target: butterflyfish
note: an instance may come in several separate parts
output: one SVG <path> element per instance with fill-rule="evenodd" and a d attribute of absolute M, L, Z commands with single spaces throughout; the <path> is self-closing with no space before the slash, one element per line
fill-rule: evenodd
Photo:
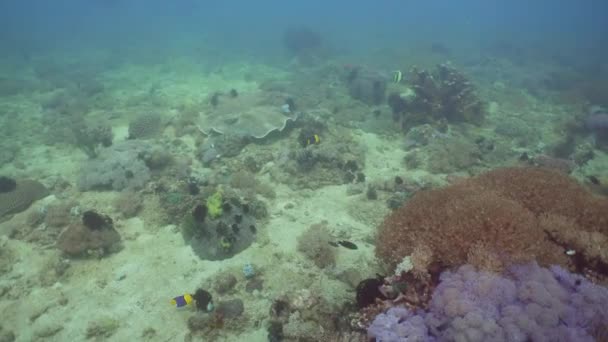
<path fill-rule="evenodd" d="M 399 70 L 393 72 L 393 82 L 396 83 L 400 83 L 403 77 L 403 75 L 401 71 Z"/>

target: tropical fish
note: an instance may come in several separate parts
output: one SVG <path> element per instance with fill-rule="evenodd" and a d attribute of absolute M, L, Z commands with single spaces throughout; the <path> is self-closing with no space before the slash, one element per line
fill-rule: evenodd
<path fill-rule="evenodd" d="M 315 145 L 320 143 L 320 139 L 319 135 L 315 134 L 312 135 L 306 138 L 306 145 L 308 145 L 315 144 Z"/>
<path fill-rule="evenodd" d="M 174 305 L 179 308 L 179 307 L 183 307 L 192 303 L 194 300 L 193 296 L 190 294 L 185 294 L 176 297 L 171 300 L 171 304 Z"/>
<path fill-rule="evenodd" d="M 393 82 L 396 83 L 400 83 L 403 77 L 403 75 L 401 71 L 399 70 L 393 72 Z"/>
<path fill-rule="evenodd" d="M 345 240 L 340 240 L 336 242 L 332 241 L 327 242 L 332 246 L 337 247 L 342 246 L 349 249 L 354 250 L 355 250 L 359 248 L 353 243 L 349 241 Z"/>

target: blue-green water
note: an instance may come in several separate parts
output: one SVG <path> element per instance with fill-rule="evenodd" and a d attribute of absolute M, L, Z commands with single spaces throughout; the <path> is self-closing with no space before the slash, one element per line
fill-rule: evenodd
<path fill-rule="evenodd" d="M 603 340 L 607 336 L 608 272 L 608 68 L 606 39 L 608 4 L 598 0 L 578 1 L 245 1 L 9 0 L 0 2 L 0 314 L 0 341 L 363 341 L 394 328 L 375 323 L 374 334 L 366 332 L 375 317 L 392 307 L 407 308 L 400 325 L 415 309 L 424 330 L 416 341 L 537 339 L 547 328 L 572 341 Z M 487 312 L 458 302 L 469 289 L 433 296 L 441 271 L 453 271 L 466 264 L 458 273 L 507 283 L 513 269 L 530 271 L 517 279 L 535 278 L 535 288 L 510 301 L 512 311 L 486 305 Z M 585 283 L 587 311 L 581 312 L 575 288 Z M 506 319 L 516 307 L 531 307 L 515 324 Z M 577 279 L 561 269 L 586 277 L 568 288 L 564 279 Z M 490 291 L 474 295 L 493 304 Z M 529 263 L 558 267 L 552 273 Z M 552 320 L 559 309 L 569 313 Z"/>

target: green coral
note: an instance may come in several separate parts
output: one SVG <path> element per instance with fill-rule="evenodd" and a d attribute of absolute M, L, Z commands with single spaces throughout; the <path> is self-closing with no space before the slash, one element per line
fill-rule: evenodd
<path fill-rule="evenodd" d="M 223 198 L 222 191 L 218 189 L 217 191 L 207 198 L 206 203 L 208 211 L 208 215 L 209 214 L 211 218 L 217 218 L 221 216 L 223 212 L 222 206 Z"/>

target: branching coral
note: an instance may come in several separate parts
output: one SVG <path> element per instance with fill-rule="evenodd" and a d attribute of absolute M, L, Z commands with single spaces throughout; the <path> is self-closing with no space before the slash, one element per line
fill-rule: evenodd
<path fill-rule="evenodd" d="M 459 265 L 467 262 L 490 269 L 499 270 L 515 262 L 537 261 L 542 264 L 557 264 L 573 266 L 574 261 L 564 253 L 575 245 L 572 236 L 582 238 L 580 234 L 596 233 L 605 235 L 608 224 L 608 200 L 595 198 L 574 181 L 561 173 L 535 168 L 506 168 L 492 171 L 477 177 L 440 189 L 417 193 L 406 205 L 390 214 L 379 228 L 377 255 L 393 266 L 400 262 L 405 256 L 413 254 L 412 259 L 441 262 L 445 265 Z M 575 224 L 549 227 L 540 223 L 542 215 L 561 215 Z M 583 244 L 579 241 L 576 245 L 580 254 L 586 255 L 588 248 L 597 249 L 598 245 Z M 415 250 L 426 250 L 428 255 L 428 249 L 432 250 L 432 257 L 418 258 Z M 557 231 L 560 238 L 570 243 L 556 243 Z M 422 270 L 427 265 L 413 265 Z"/>
<path fill-rule="evenodd" d="M 446 120 L 450 122 L 465 122 L 479 124 L 483 120 L 486 111 L 484 103 L 479 99 L 471 82 L 461 73 L 448 64 L 439 64 L 433 73 L 426 70 L 412 69 L 409 79 L 410 85 L 415 95 L 405 107 L 404 120 L 413 123 L 431 123 Z"/>
<path fill-rule="evenodd" d="M 542 214 L 558 214 L 573 220 L 584 230 L 593 231 L 600 231 L 604 234 L 608 234 L 608 200 L 590 195 L 588 191 L 572 179 L 562 173 L 541 168 L 501 168 L 481 175 L 473 180 L 477 184 L 497 192 L 503 197 L 516 201 L 533 213 L 538 216 Z"/>
<path fill-rule="evenodd" d="M 536 225 L 536 218 L 517 202 L 503 198 L 474 184 L 463 183 L 444 188 L 418 193 L 403 207 L 392 213 L 381 226 L 378 238 L 377 253 L 384 260 L 393 265 L 401 261 L 404 256 L 413 254 L 415 247 L 425 246 L 432 250 L 433 260 L 448 264 L 462 264 L 467 262 L 469 253 L 480 245 L 486 246 L 486 250 L 496 255 L 486 255 L 484 259 L 488 258 L 499 259 L 508 264 L 513 261 L 530 261 L 536 256 L 541 256 L 549 250 L 559 255 L 561 251 L 547 244 L 541 244 L 544 238 L 542 231 L 533 229 Z"/>

